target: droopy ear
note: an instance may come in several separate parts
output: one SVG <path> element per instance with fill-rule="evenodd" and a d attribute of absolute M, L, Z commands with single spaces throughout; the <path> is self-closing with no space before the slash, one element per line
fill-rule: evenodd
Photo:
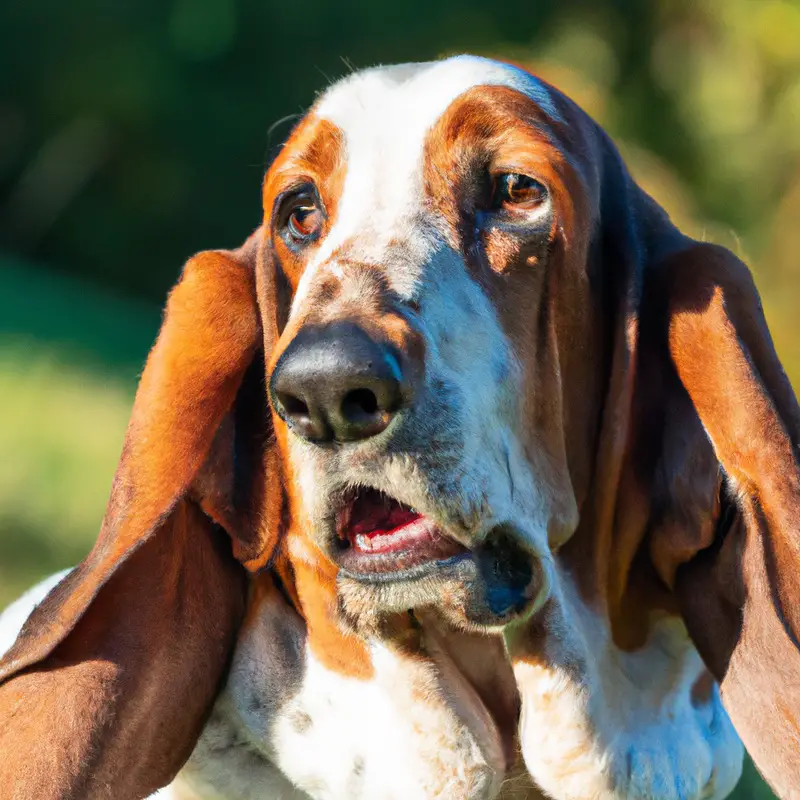
<path fill-rule="evenodd" d="M 249 381 L 263 376 L 262 339 L 255 298 L 255 274 L 259 237 L 257 232 L 240 251 L 202 253 L 190 260 L 168 302 L 164 324 L 143 372 L 105 520 L 93 551 L 35 610 L 0 666 L 0 797 L 43 800 L 73 798 L 141 798 L 169 782 L 191 753 L 224 674 L 245 603 L 246 575 L 232 554 L 230 536 L 239 559 L 255 566 L 267 559 L 272 542 L 266 527 L 245 524 L 255 518 L 278 519 L 279 509 L 253 509 L 252 504 L 275 499 L 262 468 L 267 462 L 268 417 L 258 412 L 254 392 L 237 402 L 249 366 L 255 361 Z M 234 460 L 250 466 L 251 476 L 224 477 Z M 246 458 L 233 458 L 233 443 L 244 448 Z M 237 430 L 242 419 L 257 430 Z"/>
<path fill-rule="evenodd" d="M 666 258 L 651 278 L 663 305 L 669 354 L 678 377 L 710 441 L 724 476 L 722 504 L 715 514 L 714 542 L 677 571 L 676 587 L 686 624 L 701 654 L 721 684 L 722 699 L 737 730 L 760 770 L 782 797 L 797 789 L 800 772 L 800 467 L 798 463 L 800 408 L 772 345 L 754 284 L 746 267 L 726 250 L 698 243 Z"/>

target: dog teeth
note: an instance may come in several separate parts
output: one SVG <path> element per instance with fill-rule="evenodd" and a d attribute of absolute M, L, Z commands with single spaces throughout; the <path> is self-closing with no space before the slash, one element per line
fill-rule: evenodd
<path fill-rule="evenodd" d="M 355 541 L 357 548 L 363 551 L 372 551 L 373 545 L 372 541 L 370 537 L 364 534 L 359 534 L 355 536 Z"/>

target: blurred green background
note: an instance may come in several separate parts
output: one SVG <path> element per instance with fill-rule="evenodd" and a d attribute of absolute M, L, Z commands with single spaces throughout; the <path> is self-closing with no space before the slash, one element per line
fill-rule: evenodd
<path fill-rule="evenodd" d="M 202 248 L 236 246 L 260 220 L 260 182 L 266 162 L 315 93 L 353 67 L 432 58 L 463 51 L 510 58 L 527 66 L 571 95 L 612 133 L 637 178 L 689 233 L 729 246 L 753 266 L 780 354 L 796 385 L 800 385 L 800 259 L 800 0 L 555 0 L 484 2 L 409 0 L 384 4 L 370 0 L 306 0 L 301 4 L 240 0 L 71 0 L 6 0 L 0 6 L 0 384 L 0 606 L 43 575 L 80 560 L 94 539 L 104 508 L 139 372 L 158 325 L 161 304 L 185 257 Z M 749 767 L 736 798 L 771 797 Z"/>

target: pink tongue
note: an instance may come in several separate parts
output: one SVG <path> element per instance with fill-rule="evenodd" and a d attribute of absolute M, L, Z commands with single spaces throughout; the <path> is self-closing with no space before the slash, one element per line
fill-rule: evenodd
<path fill-rule="evenodd" d="M 370 492 L 359 496 L 354 503 L 350 520 L 350 535 L 367 535 L 371 536 L 389 533 L 418 519 L 421 515 L 414 511 L 376 493 Z"/>

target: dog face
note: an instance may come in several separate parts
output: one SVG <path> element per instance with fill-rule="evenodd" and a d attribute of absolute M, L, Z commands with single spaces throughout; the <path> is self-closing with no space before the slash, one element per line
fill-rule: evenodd
<path fill-rule="evenodd" d="M 531 611 L 549 595 L 552 545 L 567 539 L 577 522 L 577 500 L 568 469 L 566 435 L 580 439 L 581 420 L 568 433 L 563 426 L 564 372 L 584 365 L 593 343 L 586 250 L 592 225 L 591 187 L 580 165 L 584 119 L 563 139 L 565 116 L 577 116 L 575 107 L 541 82 L 515 68 L 468 56 L 429 65 L 381 68 L 357 74 L 328 90 L 300 123 L 266 177 L 264 199 L 271 250 L 291 296 L 280 340 L 271 357 L 269 385 L 278 436 L 289 472 L 294 519 L 337 569 L 343 607 L 355 623 L 388 612 L 434 604 L 460 621 L 494 626 Z M 568 292 L 572 308 L 559 305 Z"/>

